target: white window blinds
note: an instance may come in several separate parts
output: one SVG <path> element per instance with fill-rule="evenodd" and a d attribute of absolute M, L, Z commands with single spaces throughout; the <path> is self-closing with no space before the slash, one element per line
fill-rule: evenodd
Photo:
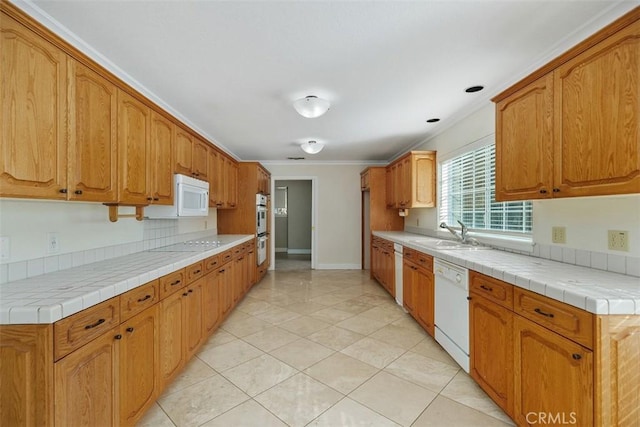
<path fill-rule="evenodd" d="M 461 221 L 471 229 L 482 230 L 490 230 L 515 233 L 531 233 L 532 225 L 532 202 L 495 202 L 495 145 L 491 144 L 445 161 L 441 165 L 440 220 L 450 225 L 457 225 L 457 220 Z"/>

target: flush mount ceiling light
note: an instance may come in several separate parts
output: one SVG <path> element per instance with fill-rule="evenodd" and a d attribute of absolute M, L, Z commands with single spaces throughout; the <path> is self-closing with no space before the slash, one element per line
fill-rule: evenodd
<path fill-rule="evenodd" d="M 307 142 L 306 142 L 301 145 L 301 149 L 305 152 L 309 154 L 316 154 L 320 152 L 323 148 L 325 144 L 312 140 Z"/>
<path fill-rule="evenodd" d="M 329 110 L 330 104 L 327 100 L 313 96 L 307 96 L 297 100 L 292 104 L 297 112 L 304 117 L 309 118 L 316 118 L 323 115 Z"/>

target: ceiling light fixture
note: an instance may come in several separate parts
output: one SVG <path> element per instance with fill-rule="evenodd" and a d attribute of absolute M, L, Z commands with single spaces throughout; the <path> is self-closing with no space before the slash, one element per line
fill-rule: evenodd
<path fill-rule="evenodd" d="M 309 118 L 316 118 L 323 115 L 329 110 L 330 104 L 327 100 L 313 96 L 307 96 L 297 100 L 292 104 L 297 112 L 304 117 Z"/>
<path fill-rule="evenodd" d="M 305 152 L 309 154 L 316 154 L 320 152 L 323 148 L 325 144 L 312 140 L 307 142 L 306 142 L 301 145 L 301 149 Z"/>
<path fill-rule="evenodd" d="M 476 86 L 472 86 L 466 89 L 465 88 L 465 92 L 470 93 L 478 92 L 484 89 L 484 86 L 478 85 Z"/>

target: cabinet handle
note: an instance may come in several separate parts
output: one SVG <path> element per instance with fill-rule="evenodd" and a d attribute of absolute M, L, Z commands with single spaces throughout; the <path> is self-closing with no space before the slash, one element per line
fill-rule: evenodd
<path fill-rule="evenodd" d="M 470 296 L 468 296 L 466 297 L 468 301 L 471 301 L 472 299 L 472 297 Z"/>
<path fill-rule="evenodd" d="M 154 197 L 153 200 L 155 201 L 159 201 L 159 198 L 158 197 Z"/>
<path fill-rule="evenodd" d="M 480 288 L 489 292 L 492 292 L 492 288 L 490 287 L 484 286 L 486 285 L 481 285 Z"/>
<path fill-rule="evenodd" d="M 553 318 L 554 318 L 554 314 L 550 313 L 543 312 L 541 309 L 537 308 L 535 308 L 534 311 L 539 314 L 546 317 Z"/>
<path fill-rule="evenodd" d="M 151 298 L 151 295 L 146 295 L 146 296 L 137 300 L 138 302 L 142 302 Z"/>
<path fill-rule="evenodd" d="M 176 280 L 177 281 L 171 283 L 170 286 L 174 286 L 180 284 L 181 282 L 181 280 L 180 279 Z"/>
<path fill-rule="evenodd" d="M 221 269 L 220 271 L 219 269 L 219 273 L 224 273 L 225 271 L 225 269 Z"/>
<path fill-rule="evenodd" d="M 547 190 L 545 189 L 541 189 L 538 191 L 542 194 L 546 194 L 547 192 Z"/>
<path fill-rule="evenodd" d="M 184 292 L 186 293 L 181 294 L 184 296 L 188 296 L 188 293 Z"/>
<path fill-rule="evenodd" d="M 188 293 L 192 293 L 193 291 L 194 290 L 190 289 L 189 288 Z"/>
<path fill-rule="evenodd" d="M 97 321 L 97 322 L 93 324 L 87 325 L 85 327 L 86 330 L 94 328 L 100 325 L 106 321 L 106 320 L 102 318 Z"/>
<path fill-rule="evenodd" d="M 552 192 L 553 191 L 555 193 L 559 193 L 560 191 L 560 189 L 558 188 L 553 188 Z"/>
<path fill-rule="evenodd" d="M 419 261 L 423 263 L 426 262 L 426 259 L 422 258 L 420 258 Z"/>
<path fill-rule="evenodd" d="M 76 190 L 73 192 L 77 195 L 82 195 L 83 193 L 83 191 L 81 190 Z"/>
<path fill-rule="evenodd" d="M 119 340 L 123 337 L 122 336 L 121 334 L 118 334 L 114 336 L 114 339 Z"/>
<path fill-rule="evenodd" d="M 579 354 L 577 353 L 573 353 L 575 354 L 572 354 L 572 358 L 575 360 L 579 360 L 583 357 Z"/>
<path fill-rule="evenodd" d="M 60 188 L 59 193 L 65 194 L 69 191 L 65 188 L 62 189 L 61 190 Z"/>
<path fill-rule="evenodd" d="M 194 270 L 193 274 L 198 274 L 202 271 L 199 269 L 195 271 Z"/>
<path fill-rule="evenodd" d="M 128 327 L 127 326 L 126 331 L 131 333 L 132 331 L 133 333 L 134 329 L 133 327 Z"/>
<path fill-rule="evenodd" d="M 147 197 L 146 200 L 148 201 L 152 201 L 153 200 L 152 197 Z"/>

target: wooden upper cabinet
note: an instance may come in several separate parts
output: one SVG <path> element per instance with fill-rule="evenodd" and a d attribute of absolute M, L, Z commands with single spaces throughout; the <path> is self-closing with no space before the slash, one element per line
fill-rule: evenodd
<path fill-rule="evenodd" d="M 578 196 L 608 194 L 640 193 L 640 20 L 631 25 L 560 66 L 554 73 L 556 119 L 555 142 L 554 187 L 560 196 Z"/>
<path fill-rule="evenodd" d="M 199 139 L 195 139 L 193 147 L 193 157 L 192 161 L 193 169 L 192 174 L 195 178 L 203 180 L 208 180 L 209 166 L 209 144 Z"/>
<path fill-rule="evenodd" d="M 230 158 L 226 158 L 226 165 L 227 177 L 226 175 L 227 199 L 226 206 L 229 208 L 236 208 L 238 201 L 238 165 L 235 161 Z"/>
<path fill-rule="evenodd" d="M 553 151 L 553 75 L 549 74 L 532 83 L 514 94 L 496 104 L 496 200 L 503 201 L 552 197 Z"/>
<path fill-rule="evenodd" d="M 169 120 L 155 111 L 151 111 L 151 138 L 150 155 L 151 191 L 152 203 L 160 205 L 169 205 L 173 204 L 174 192 L 173 170 L 174 164 L 173 158 L 174 148 L 174 124 Z"/>
<path fill-rule="evenodd" d="M 149 183 L 150 175 L 148 165 L 150 142 L 149 144 L 150 128 L 150 110 L 146 105 L 119 89 L 118 94 L 118 135 L 119 169 L 120 173 L 119 182 L 119 193 L 118 202 L 125 204 L 147 205 L 150 201 L 150 187 Z"/>
<path fill-rule="evenodd" d="M 216 207 L 218 200 L 218 178 L 219 158 L 221 155 L 213 146 L 209 148 L 209 156 L 208 165 L 209 169 L 208 173 L 209 189 L 209 207 Z"/>
<path fill-rule="evenodd" d="M 387 207 L 402 209 L 410 208 L 433 207 L 436 205 L 436 153 L 433 151 L 416 151 L 408 153 L 387 167 Z"/>
<path fill-rule="evenodd" d="M 69 199 L 86 201 L 115 202 L 117 195 L 117 91 L 115 86 L 106 79 L 87 67 L 73 60 L 69 60 L 69 138 L 68 159 L 69 163 L 68 190 Z"/>
<path fill-rule="evenodd" d="M 496 104 L 496 201 L 539 199 L 544 198 L 640 193 L 640 42 L 640 8 L 623 17 L 493 99 Z"/>
<path fill-rule="evenodd" d="M 0 93 L 2 101 L 0 160 L 0 196 L 57 199 L 66 199 L 67 171 L 67 135 L 65 125 L 67 110 L 67 58 L 64 53 L 5 14 L 1 13 Z"/>
<path fill-rule="evenodd" d="M 176 126 L 175 137 L 175 173 L 187 175 L 191 175 L 193 169 L 193 165 L 192 161 L 193 157 L 193 149 L 194 143 L 192 134 L 180 126 Z"/>

